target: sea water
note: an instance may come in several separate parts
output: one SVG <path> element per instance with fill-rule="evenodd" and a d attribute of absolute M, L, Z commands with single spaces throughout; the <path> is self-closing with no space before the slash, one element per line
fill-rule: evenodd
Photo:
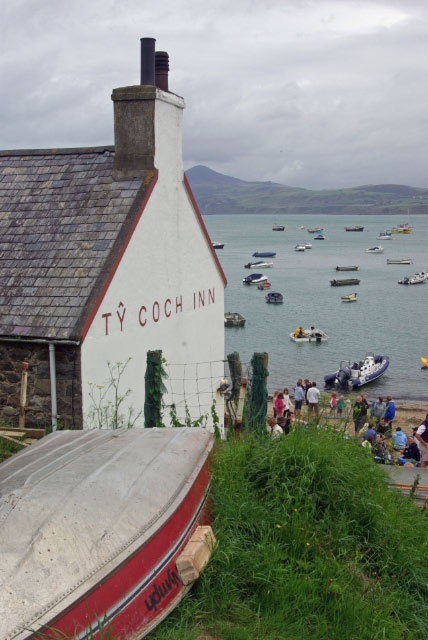
<path fill-rule="evenodd" d="M 366 386 L 369 398 L 390 394 L 397 398 L 428 399 L 428 369 L 422 369 L 421 356 L 428 357 L 428 282 L 414 286 L 399 285 L 398 280 L 407 275 L 428 270 L 428 216 L 414 216 L 410 221 L 415 226 L 411 234 L 393 234 L 393 240 L 382 241 L 375 239 L 379 232 L 408 221 L 398 216 L 361 216 L 287 215 L 274 217 L 269 215 L 204 216 L 212 240 L 226 243 L 224 249 L 216 252 L 228 281 L 225 293 L 225 311 L 237 311 L 246 318 L 245 328 L 225 328 L 225 354 L 237 351 L 246 368 L 254 352 L 267 352 L 269 356 L 269 390 L 291 388 L 299 378 L 309 378 L 323 388 L 323 376 L 337 370 L 341 360 L 360 360 L 369 352 L 388 355 L 391 364 L 384 376 Z M 278 291 L 284 295 L 284 304 L 276 305 L 265 303 L 266 292 L 241 282 L 247 274 L 261 271 L 273 285 L 269 291 Z M 288 335 L 299 326 L 308 329 L 312 325 L 324 331 L 329 338 L 327 343 L 295 344 Z M 276 251 L 273 268 L 258 270 L 244 268 L 245 263 L 262 259 L 251 257 L 255 251 Z M 330 279 L 359 278 L 360 285 L 331 287 Z M 412 257 L 413 265 L 386 265 L 387 258 L 398 259 Z M 317 240 L 306 229 L 322 226 L 325 240 Z M 359 265 L 360 270 L 355 272 L 336 272 L 336 265 Z M 341 302 L 341 296 L 352 292 L 358 292 L 358 301 L 350 303 Z M 302 242 L 311 242 L 313 246 L 304 252 L 294 252 L 295 245 Z M 377 245 L 383 245 L 384 254 L 366 254 L 365 249 Z M 357 224 L 364 225 L 364 232 L 346 232 L 344 227 Z M 285 232 L 273 232 L 272 227 L 274 223 L 286 225 Z"/>

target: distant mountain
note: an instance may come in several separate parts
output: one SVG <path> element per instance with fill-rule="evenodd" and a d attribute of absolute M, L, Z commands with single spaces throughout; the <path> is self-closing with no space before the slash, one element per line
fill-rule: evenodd
<path fill-rule="evenodd" d="M 202 165 L 198 165 L 185 172 L 202 214 L 242 214 L 255 213 L 282 214 L 315 214 L 320 213 L 339 214 L 408 214 L 428 214 L 428 189 L 415 188 L 404 185 L 389 184 L 381 185 L 365 185 L 347 189 L 316 191 L 288 186 L 271 182 L 252 182 L 242 180 L 216 172 Z"/>

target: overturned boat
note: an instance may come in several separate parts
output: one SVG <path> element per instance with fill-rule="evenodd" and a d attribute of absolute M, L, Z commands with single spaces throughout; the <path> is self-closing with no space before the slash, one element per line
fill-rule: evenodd
<path fill-rule="evenodd" d="M 209 484 L 208 456 L 214 440 L 208 430 L 192 428 L 155 428 L 81 431 L 59 431 L 46 437 L 0 464 L 0 528 L 2 544 L 0 607 L 0 637 L 4 640 L 27 640 L 37 637 L 86 639 L 98 636 L 98 620 L 111 624 L 112 637 L 130 640 L 143 638 L 178 604 L 191 585 L 183 570 L 183 550 L 201 522 Z"/>
<path fill-rule="evenodd" d="M 335 279 L 330 281 L 331 286 L 339 286 L 358 285 L 360 282 L 360 280 L 355 278 L 350 278 L 348 279 L 343 279 L 339 280 Z"/>
<path fill-rule="evenodd" d="M 342 361 L 339 368 L 335 373 L 329 374 L 324 377 L 325 384 L 328 386 L 333 386 L 350 389 L 348 390 L 356 389 L 375 380 L 384 374 L 389 365 L 389 358 L 384 355 L 375 355 L 370 353 L 366 355 L 364 359 L 358 362 Z"/>

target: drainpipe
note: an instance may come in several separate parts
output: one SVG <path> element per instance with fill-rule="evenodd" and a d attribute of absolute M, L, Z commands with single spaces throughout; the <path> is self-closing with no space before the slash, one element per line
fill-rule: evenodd
<path fill-rule="evenodd" d="M 51 402 L 52 424 L 52 430 L 53 432 L 57 430 L 57 405 L 56 382 L 56 373 L 55 350 L 55 344 L 49 342 L 49 350 L 50 372 L 51 394 Z"/>

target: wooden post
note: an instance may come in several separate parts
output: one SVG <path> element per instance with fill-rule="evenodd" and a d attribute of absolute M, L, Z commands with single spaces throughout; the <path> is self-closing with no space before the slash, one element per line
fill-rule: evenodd
<path fill-rule="evenodd" d="M 252 369 L 251 386 L 248 401 L 248 426 L 253 429 L 261 433 L 265 431 L 266 427 L 267 403 L 267 378 L 269 373 L 267 369 L 268 363 L 268 354 L 264 352 L 260 353 L 254 353 L 251 361 Z"/>
<path fill-rule="evenodd" d="M 26 362 L 22 362 L 21 385 L 20 397 L 19 420 L 19 428 L 23 429 L 25 425 L 25 414 L 26 398 L 27 386 L 28 368 L 29 364 Z"/>

